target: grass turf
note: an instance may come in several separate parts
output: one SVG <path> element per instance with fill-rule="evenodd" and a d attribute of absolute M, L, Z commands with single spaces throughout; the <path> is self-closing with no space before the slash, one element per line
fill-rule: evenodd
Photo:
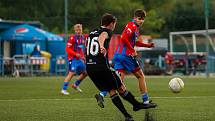
<path fill-rule="evenodd" d="M 124 121 L 122 114 L 114 107 L 109 98 L 105 98 L 105 108 L 103 109 L 99 108 L 94 98 L 94 94 L 99 92 L 88 78 L 83 81 L 80 87 L 85 92 L 80 93 L 70 88 L 71 95 L 67 96 L 60 95 L 60 92 L 64 77 L 32 77 L 16 78 L 0 77 L 0 120 L 3 121 Z M 177 94 L 172 93 L 168 88 L 168 82 L 171 77 L 148 77 L 146 78 L 150 96 L 158 105 L 157 109 L 142 110 L 134 113 L 130 104 L 124 101 L 126 108 L 133 116 L 136 121 L 185 121 L 213 121 L 215 118 L 215 78 L 191 77 L 182 77 L 185 84 L 185 88 L 181 93 Z M 140 101 L 137 80 L 133 77 L 126 77 L 126 83 L 127 89 L 131 91 Z"/>

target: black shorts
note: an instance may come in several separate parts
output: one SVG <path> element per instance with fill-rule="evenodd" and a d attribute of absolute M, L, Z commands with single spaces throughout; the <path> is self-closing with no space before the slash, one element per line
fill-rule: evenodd
<path fill-rule="evenodd" d="M 87 67 L 87 71 L 88 75 L 93 82 L 100 91 L 109 91 L 113 89 L 115 89 L 115 90 L 122 86 L 122 82 L 120 78 L 119 74 L 118 74 L 114 71 L 107 68 L 105 69 L 99 70 L 95 70 L 96 67 L 92 68 L 94 69 L 88 68 Z"/>

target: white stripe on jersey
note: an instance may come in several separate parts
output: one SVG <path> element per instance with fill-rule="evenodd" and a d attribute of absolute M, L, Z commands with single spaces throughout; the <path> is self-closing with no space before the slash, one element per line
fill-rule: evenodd
<path fill-rule="evenodd" d="M 67 46 L 72 46 L 72 44 L 71 43 L 67 43 Z"/>
<path fill-rule="evenodd" d="M 126 29 L 131 33 L 132 32 L 130 28 Z"/>

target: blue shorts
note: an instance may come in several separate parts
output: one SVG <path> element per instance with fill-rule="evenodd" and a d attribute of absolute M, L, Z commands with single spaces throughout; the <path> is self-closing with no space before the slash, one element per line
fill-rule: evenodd
<path fill-rule="evenodd" d="M 113 60 L 114 65 L 114 69 L 120 71 L 118 70 L 122 70 L 130 72 L 135 72 L 140 70 L 140 67 L 138 62 L 134 57 L 130 56 L 123 55 L 117 54 L 115 54 Z"/>
<path fill-rule="evenodd" d="M 84 60 L 73 58 L 75 59 L 69 60 L 69 71 L 73 72 L 79 75 L 83 72 L 86 71 L 86 66 L 84 62 L 82 61 Z"/>

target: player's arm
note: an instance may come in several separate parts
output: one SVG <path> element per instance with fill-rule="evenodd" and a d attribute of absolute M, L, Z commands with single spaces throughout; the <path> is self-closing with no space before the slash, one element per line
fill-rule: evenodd
<path fill-rule="evenodd" d="M 106 54 L 106 50 L 104 46 L 105 39 L 109 37 L 108 36 L 107 32 L 103 32 L 99 35 L 98 40 L 100 47 L 100 52 L 104 54 Z"/>
<path fill-rule="evenodd" d="M 66 45 L 66 52 L 72 55 L 73 56 L 80 57 L 81 55 L 76 52 L 72 49 L 73 43 L 74 45 L 74 41 L 71 37 L 70 40 L 69 39 Z"/>
<path fill-rule="evenodd" d="M 128 50 L 132 51 L 128 53 L 133 54 L 135 53 L 135 51 L 131 44 L 130 43 L 129 39 L 132 35 L 134 33 L 129 27 L 126 31 L 125 29 L 121 37 L 121 39 L 126 46 Z"/>
<path fill-rule="evenodd" d="M 136 46 L 141 47 L 148 47 L 149 48 L 154 47 L 154 43 L 144 43 L 140 41 L 137 41 L 136 44 Z"/>

